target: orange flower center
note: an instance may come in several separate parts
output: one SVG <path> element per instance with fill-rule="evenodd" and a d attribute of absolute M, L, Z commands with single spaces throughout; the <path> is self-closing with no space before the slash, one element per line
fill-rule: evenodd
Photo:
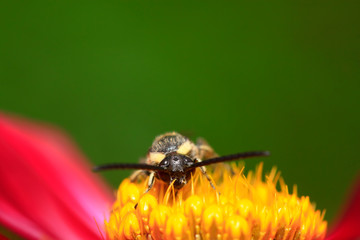
<path fill-rule="evenodd" d="M 172 186 L 167 187 L 163 182 L 156 181 L 153 188 L 146 194 L 142 194 L 146 188 L 146 180 L 136 183 L 131 183 L 129 179 L 125 179 L 120 185 L 117 194 L 117 199 L 113 206 L 110 218 L 105 224 L 108 239 L 200 239 L 210 240 L 215 239 L 255 239 L 323 239 L 326 233 L 327 223 L 324 219 L 324 211 L 315 210 L 315 206 L 310 203 L 309 197 L 297 197 L 296 185 L 291 195 L 288 188 L 275 168 L 262 181 L 262 164 L 260 164 L 255 172 L 250 171 L 246 177 L 243 173 L 243 168 L 232 164 L 233 175 L 224 164 L 218 164 L 210 174 L 216 184 L 217 191 L 213 190 L 208 182 L 199 171 L 185 187 L 176 192 Z M 279 182 L 280 190 L 275 189 Z"/>

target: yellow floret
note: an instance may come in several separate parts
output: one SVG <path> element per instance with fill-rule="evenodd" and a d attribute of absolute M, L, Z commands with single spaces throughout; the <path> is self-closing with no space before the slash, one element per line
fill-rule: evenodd
<path fill-rule="evenodd" d="M 260 164 L 255 172 L 250 171 L 246 177 L 243 173 L 243 167 L 232 166 L 233 174 L 222 164 L 218 164 L 210 174 L 216 184 L 217 191 L 213 190 L 208 181 L 197 171 L 185 188 L 175 191 L 172 186 L 168 186 L 160 181 L 156 181 L 153 188 L 147 194 L 142 194 L 146 186 L 146 179 L 137 183 L 131 183 L 129 179 L 125 179 L 120 185 L 117 194 L 117 199 L 113 206 L 110 218 L 105 223 L 107 239 L 134 239 L 175 240 L 179 239 L 232 240 L 293 239 L 299 240 L 306 239 L 324 239 L 326 232 L 327 224 L 324 220 L 324 213 L 316 209 L 308 197 L 299 197 L 295 186 L 292 194 L 288 193 L 288 188 L 275 168 L 262 181 L 262 164 Z M 281 190 L 276 189 L 278 183 Z"/>

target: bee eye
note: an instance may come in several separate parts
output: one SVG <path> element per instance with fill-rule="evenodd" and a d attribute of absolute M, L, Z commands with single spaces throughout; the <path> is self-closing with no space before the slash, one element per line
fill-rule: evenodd
<path fill-rule="evenodd" d="M 161 160 L 160 166 L 164 167 L 168 167 L 169 165 L 170 164 L 168 160 L 163 160 L 162 162 Z"/>

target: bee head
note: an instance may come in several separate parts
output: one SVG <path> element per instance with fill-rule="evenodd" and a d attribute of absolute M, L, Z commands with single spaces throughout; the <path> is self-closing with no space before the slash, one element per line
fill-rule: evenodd
<path fill-rule="evenodd" d="M 171 153 L 166 155 L 166 157 L 158 165 L 165 170 L 157 172 L 157 177 L 163 181 L 170 184 L 174 181 L 173 185 L 177 189 L 182 188 L 190 179 L 196 168 L 190 168 L 195 162 L 194 160 L 185 155 L 180 154 L 176 153 Z"/>

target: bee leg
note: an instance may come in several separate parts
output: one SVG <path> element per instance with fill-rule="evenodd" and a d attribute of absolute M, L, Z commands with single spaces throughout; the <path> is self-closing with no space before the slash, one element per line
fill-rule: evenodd
<path fill-rule="evenodd" d="M 209 176 L 206 171 L 206 169 L 203 165 L 203 167 L 200 167 L 200 169 L 202 173 L 207 179 L 212 188 L 216 191 L 217 191 L 215 186 L 212 180 Z M 222 193 L 218 192 L 220 196 L 220 194 Z"/>
<path fill-rule="evenodd" d="M 149 172 L 147 171 L 141 170 L 137 170 L 135 171 L 131 174 L 129 178 L 131 182 L 135 182 L 136 181 L 140 178 L 144 176 L 150 175 L 149 174 Z"/>
<path fill-rule="evenodd" d="M 145 190 L 144 194 L 151 190 L 151 188 L 152 188 L 155 181 L 155 173 L 153 172 L 151 172 L 149 176 L 148 185 L 147 189 Z"/>
<path fill-rule="evenodd" d="M 143 194 L 145 194 L 150 191 L 153 186 L 155 179 L 155 174 L 154 172 L 144 171 L 143 172 L 148 175 L 149 175 L 148 186 L 146 190 L 145 190 Z M 134 207 L 134 209 L 137 209 L 138 203 L 136 203 Z M 140 171 L 142 171 L 141 169 Z"/>

